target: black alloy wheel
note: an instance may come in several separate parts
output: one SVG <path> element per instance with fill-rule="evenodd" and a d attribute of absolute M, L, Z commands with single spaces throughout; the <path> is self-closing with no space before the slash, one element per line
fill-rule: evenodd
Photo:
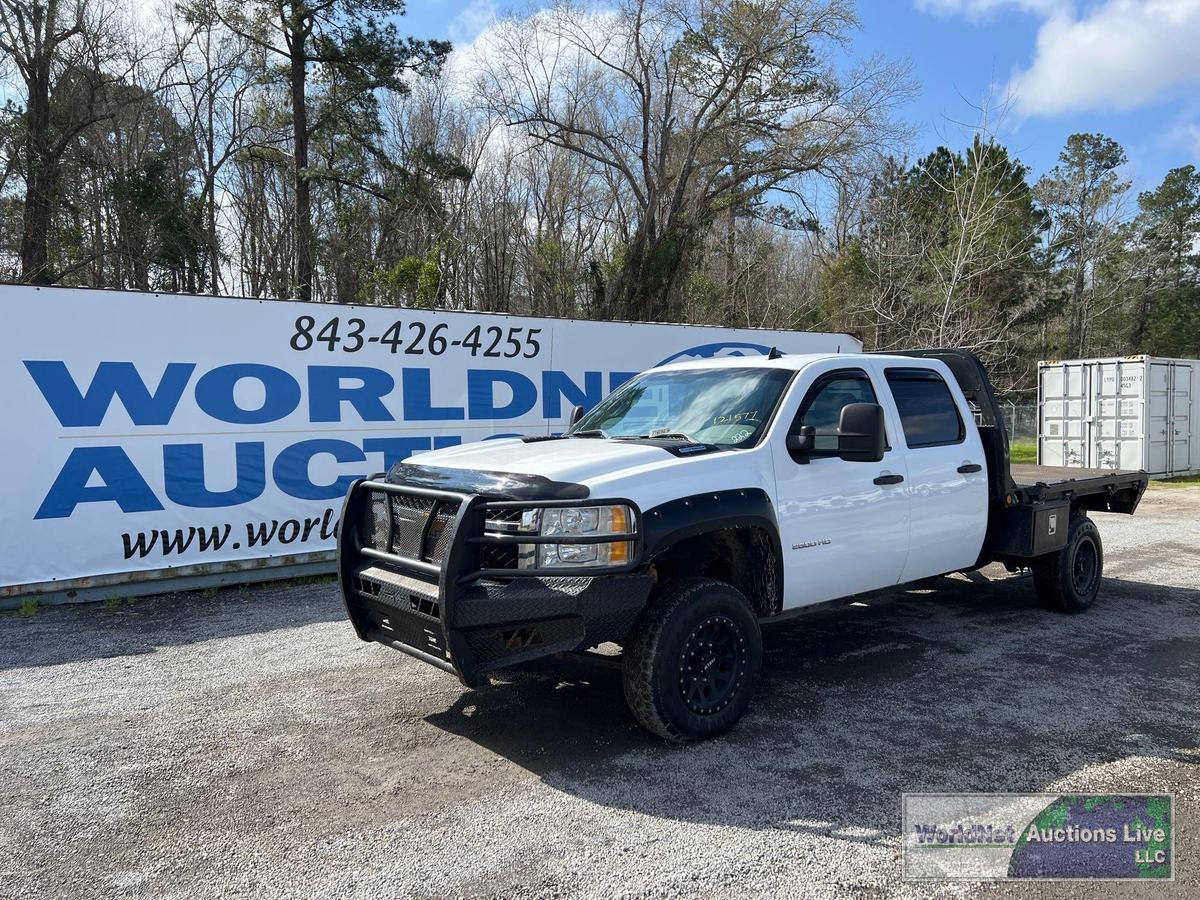
<path fill-rule="evenodd" d="M 761 630 L 754 607 L 738 589 L 728 583 L 706 578 L 688 578 L 663 585 L 653 597 L 624 644 L 622 681 L 627 702 L 636 720 L 649 731 L 668 740 L 683 741 L 714 736 L 734 726 L 749 704 L 762 666 Z"/>
<path fill-rule="evenodd" d="M 711 715 L 724 709 L 732 699 L 745 676 L 748 663 L 748 654 L 745 638 L 736 622 L 724 615 L 714 615 L 700 622 L 684 642 L 679 677 L 680 690 L 685 703 L 692 712 L 698 715 Z"/>

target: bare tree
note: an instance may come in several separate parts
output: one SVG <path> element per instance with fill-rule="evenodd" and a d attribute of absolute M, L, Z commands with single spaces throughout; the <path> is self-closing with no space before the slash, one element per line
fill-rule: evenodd
<path fill-rule="evenodd" d="M 218 199 L 227 165 L 248 143 L 250 133 L 256 124 L 248 114 L 257 85 L 246 71 L 251 49 L 247 42 L 222 25 L 212 0 L 191 0 L 171 8 L 165 18 L 164 27 L 170 41 L 175 62 L 174 82 L 165 98 L 179 114 L 192 143 L 192 153 L 199 169 L 201 202 L 204 210 L 209 269 L 208 286 L 213 295 L 220 294 L 226 283 L 221 270 L 225 249 L 219 232 L 220 204 Z"/>
<path fill-rule="evenodd" d="M 612 179 L 633 201 L 620 265 L 606 287 L 612 311 L 628 317 L 674 319 L 678 289 L 687 261 L 720 211 L 751 205 L 771 193 L 793 190 L 800 175 L 833 172 L 850 156 L 889 137 L 886 114 L 907 89 L 906 69 L 872 59 L 847 75 L 839 72 L 832 58 L 856 22 L 849 0 L 623 0 L 611 14 L 563 0 L 545 11 L 500 27 L 486 56 L 480 92 L 511 125 L 523 128 L 536 140 L 586 158 L 596 177 Z"/>
<path fill-rule="evenodd" d="M 316 270 L 312 191 L 316 180 L 347 184 L 347 179 L 331 167 L 310 167 L 309 151 L 313 136 L 324 128 L 341 127 L 348 138 L 382 160 L 375 147 L 369 121 L 374 115 L 377 90 L 406 91 L 403 75 L 408 72 L 436 73 L 449 49 L 448 42 L 401 38 L 393 22 L 380 21 L 376 15 L 401 16 L 405 10 L 405 0 L 225 0 L 217 8 L 222 21 L 235 33 L 263 51 L 263 76 L 272 71 L 272 61 L 285 65 L 291 123 L 295 253 L 295 292 L 299 299 L 312 300 Z M 313 67 L 321 67 L 328 93 L 320 114 L 310 122 L 310 78 Z M 364 187 L 351 181 L 347 186 Z"/>
<path fill-rule="evenodd" d="M 928 338 L 934 346 L 965 346 L 978 349 L 1006 343 L 1005 331 L 1023 311 L 1021 306 L 995 302 L 1001 298 L 989 295 L 994 276 L 1022 268 L 1041 236 L 1044 219 L 1034 210 L 1024 168 L 1012 162 L 1006 151 L 992 139 L 976 134 L 964 156 L 948 155 L 946 169 L 929 171 L 929 182 L 944 195 L 944 217 L 938 226 L 948 238 L 929 247 L 928 260 L 935 277 L 941 303 Z"/>
<path fill-rule="evenodd" d="M 52 209 L 58 193 L 61 157 L 79 132 L 96 119 L 87 102 L 96 91 L 96 75 L 85 65 L 102 31 L 104 15 L 81 0 L 47 0 L 43 3 L 20 0 L 0 0 L 0 48 L 14 64 L 25 90 L 23 163 L 26 189 L 20 251 L 22 280 L 47 284 L 54 280 L 49 264 L 48 249 Z"/>

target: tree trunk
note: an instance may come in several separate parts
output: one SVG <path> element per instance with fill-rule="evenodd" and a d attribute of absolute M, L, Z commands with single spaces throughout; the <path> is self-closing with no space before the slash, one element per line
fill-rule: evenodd
<path fill-rule="evenodd" d="M 293 38 L 290 72 L 291 100 L 293 111 L 294 169 L 294 186 L 295 198 L 294 221 L 296 246 L 295 263 L 295 290 L 297 299 L 308 301 L 312 300 L 314 271 L 314 246 L 311 204 L 310 182 L 307 174 L 309 137 L 307 123 L 306 94 L 306 50 L 305 43 L 307 22 L 297 20 Z"/>
<path fill-rule="evenodd" d="M 1086 284 L 1085 279 L 1085 266 L 1083 254 L 1081 251 L 1075 268 L 1072 290 L 1071 315 L 1068 339 L 1068 346 L 1078 357 L 1083 355 L 1085 317 L 1084 302 Z"/>
<path fill-rule="evenodd" d="M 686 260 L 695 236 L 689 228 L 673 228 L 660 235 L 650 235 L 652 224 L 646 224 L 638 228 L 626 251 L 621 271 L 609 283 L 608 309 L 628 321 L 674 322 L 674 302 Z"/>
<path fill-rule="evenodd" d="M 1143 286 L 1141 301 L 1138 305 L 1137 316 L 1131 336 L 1130 349 L 1134 352 L 1145 352 L 1144 342 L 1148 333 L 1150 319 L 1153 313 L 1153 290 L 1147 286 Z"/>
<path fill-rule="evenodd" d="M 215 146 L 214 142 L 215 126 L 214 99 L 215 89 L 210 86 L 207 97 L 206 109 L 207 123 L 205 135 L 206 174 L 203 199 L 206 215 L 206 239 L 208 244 L 209 292 L 216 297 L 220 291 L 220 246 L 217 231 L 215 198 L 216 190 L 216 179 Z"/>
<path fill-rule="evenodd" d="M 53 197 L 56 192 L 58 177 L 58 162 L 49 146 L 49 73 L 48 64 L 40 67 L 28 84 L 28 96 L 26 148 L 26 187 L 21 244 L 21 280 L 28 283 L 49 284 L 53 280 L 49 270 L 48 249 Z"/>

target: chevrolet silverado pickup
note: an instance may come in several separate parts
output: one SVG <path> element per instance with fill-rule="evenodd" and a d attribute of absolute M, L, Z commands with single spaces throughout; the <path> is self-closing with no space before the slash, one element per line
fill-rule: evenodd
<path fill-rule="evenodd" d="M 1001 562 L 1011 571 L 1031 569 L 1033 589 L 1043 605 L 1071 614 L 1091 607 L 1101 586 L 1103 544 L 1089 511 L 1134 512 L 1149 481 L 1145 473 L 1010 465 L 1007 434 L 985 368 L 969 351 L 947 349 L 885 354 L 817 354 L 695 360 L 653 368 L 623 385 L 588 412 L 576 407 L 567 432 L 475 443 L 422 454 L 350 487 L 337 535 L 339 580 L 348 616 L 360 639 L 382 643 L 456 676 L 469 688 L 483 687 L 493 672 L 544 656 L 620 644 L 623 688 L 631 713 L 649 732 L 676 741 L 712 736 L 732 727 L 750 702 L 762 665 L 761 626 L 803 607 Z"/>

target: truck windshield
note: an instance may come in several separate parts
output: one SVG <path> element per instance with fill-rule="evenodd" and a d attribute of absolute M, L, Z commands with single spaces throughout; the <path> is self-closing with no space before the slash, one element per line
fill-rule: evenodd
<path fill-rule="evenodd" d="M 782 369 L 744 368 L 719 368 L 651 371 L 634 378 L 606 398 L 566 433 L 572 437 L 655 438 L 740 447 L 754 446 L 769 421 L 792 373 Z"/>

